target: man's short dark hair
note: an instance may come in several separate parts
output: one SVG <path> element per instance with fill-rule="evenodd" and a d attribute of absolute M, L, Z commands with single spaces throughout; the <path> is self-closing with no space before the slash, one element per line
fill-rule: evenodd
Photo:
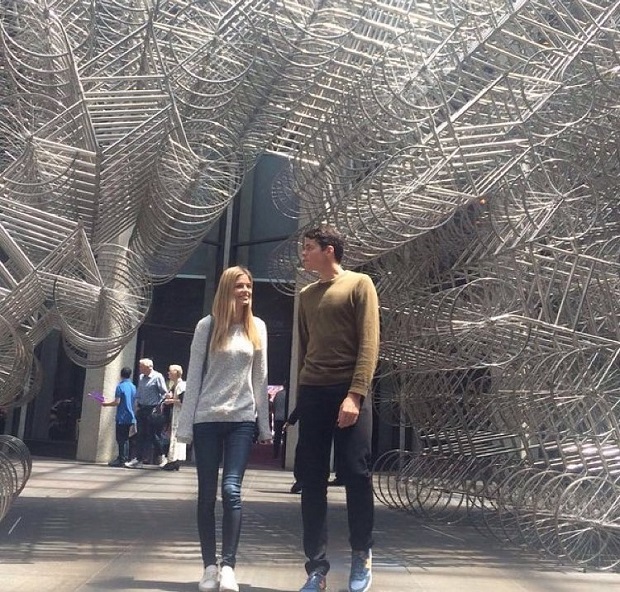
<path fill-rule="evenodd" d="M 131 368 L 127 367 L 123 367 L 120 372 L 120 376 L 124 379 L 127 379 L 131 377 L 132 373 L 132 372 Z"/>
<path fill-rule="evenodd" d="M 328 224 L 323 224 L 315 228 L 309 230 L 304 233 L 304 238 L 316 241 L 323 251 L 328 246 L 332 246 L 334 250 L 334 256 L 337 263 L 341 262 L 344 252 L 345 241 L 343 235 L 334 227 Z"/>

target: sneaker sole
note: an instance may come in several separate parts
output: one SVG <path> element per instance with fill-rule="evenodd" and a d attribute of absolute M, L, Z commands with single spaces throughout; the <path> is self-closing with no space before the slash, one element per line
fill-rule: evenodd
<path fill-rule="evenodd" d="M 361 589 L 359 589 L 353 590 L 353 589 L 349 587 L 349 592 L 367 592 L 370 590 L 372 583 L 372 576 L 371 576 L 367 586 Z"/>

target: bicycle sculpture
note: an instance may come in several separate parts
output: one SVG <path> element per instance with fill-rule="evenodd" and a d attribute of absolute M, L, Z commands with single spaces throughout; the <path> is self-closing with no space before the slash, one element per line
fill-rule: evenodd
<path fill-rule="evenodd" d="M 273 185 L 276 206 L 305 225 L 327 218 L 347 232 L 351 246 L 349 265 L 363 265 L 376 279 L 382 301 L 382 363 L 376 407 L 384 419 L 413 429 L 414 451 L 392 451 L 377 461 L 377 497 L 428 519 L 456 520 L 466 516 L 503 539 L 545 550 L 569 563 L 611 569 L 620 562 L 620 334 L 617 307 L 620 291 L 620 210 L 615 192 L 618 178 L 618 3 L 610 1 L 553 0 L 339 0 L 0 0 L 1 93 L 0 110 L 0 326 L 3 332 L 0 383 L 0 405 L 22 404 L 36 392 L 40 374 L 32 349 L 53 329 L 60 329 L 69 355 L 82 366 L 104 365 L 129 341 L 149 307 L 151 284 L 169 280 L 231 200 L 257 155 L 268 150 L 289 155 L 289 164 Z M 293 236 L 275 252 L 271 262 L 273 278 L 292 277 L 299 236 Z"/>
<path fill-rule="evenodd" d="M 12 502 L 21 492 L 25 486 L 30 476 L 32 467 L 32 461 L 30 453 L 28 449 L 22 441 L 12 435 L 0 435 L 0 523 L 7 513 Z"/>

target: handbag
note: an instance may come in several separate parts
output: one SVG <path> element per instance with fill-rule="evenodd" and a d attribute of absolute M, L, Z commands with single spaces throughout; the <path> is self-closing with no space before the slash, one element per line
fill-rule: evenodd
<path fill-rule="evenodd" d="M 162 429 L 166 423 L 166 419 L 165 406 L 162 400 L 158 405 L 154 406 L 151 412 L 151 422 L 154 428 L 158 429 Z"/>

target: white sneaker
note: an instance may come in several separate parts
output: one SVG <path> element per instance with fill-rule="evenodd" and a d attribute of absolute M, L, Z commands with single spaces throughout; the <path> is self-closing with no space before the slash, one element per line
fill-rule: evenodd
<path fill-rule="evenodd" d="M 143 466 L 143 463 L 136 458 L 135 458 L 125 463 L 124 462 L 124 466 L 128 468 L 139 468 Z"/>
<path fill-rule="evenodd" d="M 160 461 L 159 463 L 159 467 L 162 468 L 168 464 L 168 460 L 166 456 L 162 456 Z"/>
<path fill-rule="evenodd" d="M 232 567 L 226 565 L 221 568 L 220 581 L 220 592 L 239 592 L 239 587 L 236 580 L 234 571 Z"/>
<path fill-rule="evenodd" d="M 219 586 L 218 579 L 218 567 L 215 565 L 208 565 L 205 569 L 202 577 L 198 585 L 198 590 L 201 592 L 211 592 L 217 590 Z"/>

